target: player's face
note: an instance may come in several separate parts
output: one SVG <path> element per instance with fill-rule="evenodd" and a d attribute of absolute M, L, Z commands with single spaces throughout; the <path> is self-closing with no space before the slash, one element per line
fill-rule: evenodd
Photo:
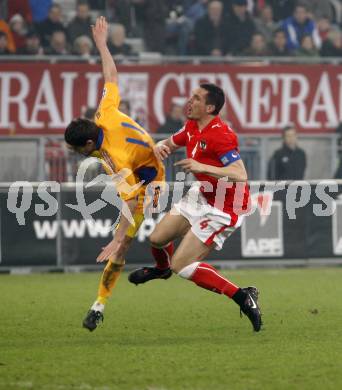
<path fill-rule="evenodd" d="M 85 146 L 75 146 L 67 144 L 68 149 L 72 151 L 76 152 L 86 157 L 88 157 L 94 152 L 96 148 L 95 144 L 92 140 L 88 140 Z"/>
<path fill-rule="evenodd" d="M 286 131 L 284 135 L 284 143 L 291 149 L 295 149 L 297 146 L 298 141 L 297 140 L 297 134 L 295 129 L 290 129 Z"/>
<path fill-rule="evenodd" d="M 213 106 L 206 103 L 207 92 L 206 90 L 201 88 L 197 88 L 193 93 L 189 100 L 187 104 L 186 113 L 186 115 L 188 119 L 199 120 L 210 114 L 213 108 Z"/>

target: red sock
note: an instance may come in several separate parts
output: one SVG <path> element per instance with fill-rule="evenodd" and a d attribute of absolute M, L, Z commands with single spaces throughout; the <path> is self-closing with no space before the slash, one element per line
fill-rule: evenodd
<path fill-rule="evenodd" d="M 151 246 L 151 251 L 156 263 L 156 267 L 160 269 L 165 269 L 170 267 L 170 261 L 174 251 L 174 246 L 173 242 L 171 242 L 162 248 L 158 248 Z"/>
<path fill-rule="evenodd" d="M 206 289 L 217 293 L 226 295 L 230 298 L 240 289 L 238 287 L 220 275 L 215 268 L 208 264 L 204 263 L 194 263 L 189 266 L 195 271 L 190 275 L 190 279 L 199 286 Z M 179 274 L 184 277 L 184 271 L 187 267 L 185 267 Z"/>

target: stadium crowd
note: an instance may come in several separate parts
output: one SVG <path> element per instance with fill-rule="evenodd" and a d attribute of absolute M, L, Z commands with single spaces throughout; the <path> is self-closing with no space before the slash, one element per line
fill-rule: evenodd
<path fill-rule="evenodd" d="M 342 0 L 98 0 L 0 0 L 0 55 L 16 54 L 21 55 L 77 55 L 86 60 L 96 53 L 91 36 L 90 26 L 97 15 L 104 14 L 111 23 L 111 30 L 109 38 L 109 47 L 112 54 L 122 56 L 134 56 L 143 51 L 172 55 L 231 56 L 301 56 L 308 57 L 329 56 L 338 57 L 342 55 Z"/>

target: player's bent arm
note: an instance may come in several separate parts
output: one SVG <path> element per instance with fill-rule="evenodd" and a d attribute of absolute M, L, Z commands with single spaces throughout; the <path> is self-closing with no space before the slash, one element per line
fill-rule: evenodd
<path fill-rule="evenodd" d="M 224 177 L 228 177 L 228 180 L 232 182 L 246 182 L 248 179 L 247 173 L 244 164 L 242 160 L 238 160 L 225 167 L 218 167 L 204 164 L 200 164 L 204 167 L 202 173 L 212 176 L 219 179 Z"/>
<path fill-rule="evenodd" d="M 153 149 L 154 153 L 158 159 L 163 160 L 176 150 L 182 146 L 180 146 L 176 145 L 172 140 L 172 136 L 168 138 L 160 141 L 155 145 Z"/>

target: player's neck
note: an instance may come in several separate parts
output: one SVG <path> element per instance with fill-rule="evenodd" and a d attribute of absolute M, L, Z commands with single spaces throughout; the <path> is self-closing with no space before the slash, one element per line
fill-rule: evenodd
<path fill-rule="evenodd" d="M 198 130 L 201 132 L 214 118 L 214 116 L 212 115 L 208 115 L 210 116 L 207 116 L 198 120 L 197 119 Z"/>

